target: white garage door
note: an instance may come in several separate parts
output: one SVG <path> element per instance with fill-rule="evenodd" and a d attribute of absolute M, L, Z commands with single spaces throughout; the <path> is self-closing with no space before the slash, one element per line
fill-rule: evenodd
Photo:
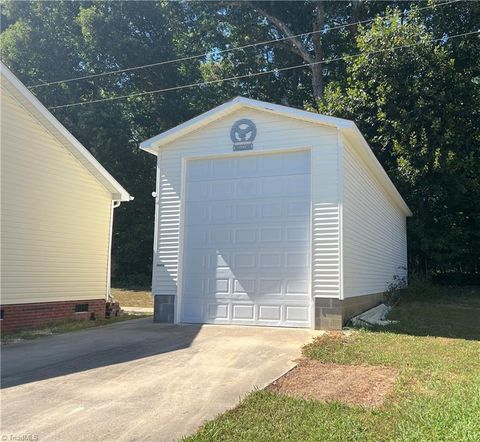
<path fill-rule="evenodd" d="M 232 157 L 221 159 L 197 160 L 188 162 L 186 184 L 186 199 L 184 237 L 183 293 L 181 304 L 181 322 L 265 325 L 296 327 L 310 327 L 310 152 L 291 153 Z"/>

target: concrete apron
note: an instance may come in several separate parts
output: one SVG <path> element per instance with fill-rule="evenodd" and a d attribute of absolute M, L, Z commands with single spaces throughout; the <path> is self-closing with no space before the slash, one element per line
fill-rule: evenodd
<path fill-rule="evenodd" d="M 154 324 L 149 317 L 105 327 L 4 346 L 2 362 L 3 389 L 2 394 L 2 436 L 38 435 L 38 441 L 92 441 L 175 440 L 192 433 L 204 422 L 233 407 L 249 392 L 256 388 L 263 388 L 295 365 L 294 360 L 300 356 L 300 349 L 316 332 L 305 329 L 203 325 L 177 326 Z"/>

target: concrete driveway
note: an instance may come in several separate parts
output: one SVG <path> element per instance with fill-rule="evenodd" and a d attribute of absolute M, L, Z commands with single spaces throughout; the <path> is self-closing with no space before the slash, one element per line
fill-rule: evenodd
<path fill-rule="evenodd" d="M 192 433 L 205 421 L 236 405 L 241 398 L 255 387 L 262 388 L 291 368 L 294 360 L 300 355 L 300 347 L 312 338 L 311 330 L 204 325 L 167 326 L 152 323 L 150 317 L 87 330 L 4 346 L 2 350 L 2 440 L 31 435 L 41 441 L 114 441 L 175 440 Z"/>

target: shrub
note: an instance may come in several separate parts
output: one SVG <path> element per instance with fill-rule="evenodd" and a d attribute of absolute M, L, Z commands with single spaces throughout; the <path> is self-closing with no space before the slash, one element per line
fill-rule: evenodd
<path fill-rule="evenodd" d="M 393 306 L 399 303 L 403 292 L 405 292 L 407 285 L 405 276 L 394 275 L 392 282 L 389 283 L 386 289 L 383 294 L 387 305 Z"/>

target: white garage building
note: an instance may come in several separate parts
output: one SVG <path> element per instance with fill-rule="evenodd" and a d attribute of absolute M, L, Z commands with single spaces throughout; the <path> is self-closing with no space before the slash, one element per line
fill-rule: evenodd
<path fill-rule="evenodd" d="M 152 288 L 155 299 L 155 320 L 163 322 L 212 323 L 295 327 L 340 328 L 346 319 L 380 302 L 383 292 L 394 275 L 406 276 L 406 218 L 411 212 L 383 169 L 353 122 L 259 101 L 239 97 L 142 143 L 141 148 L 158 156 L 153 280 Z"/>

